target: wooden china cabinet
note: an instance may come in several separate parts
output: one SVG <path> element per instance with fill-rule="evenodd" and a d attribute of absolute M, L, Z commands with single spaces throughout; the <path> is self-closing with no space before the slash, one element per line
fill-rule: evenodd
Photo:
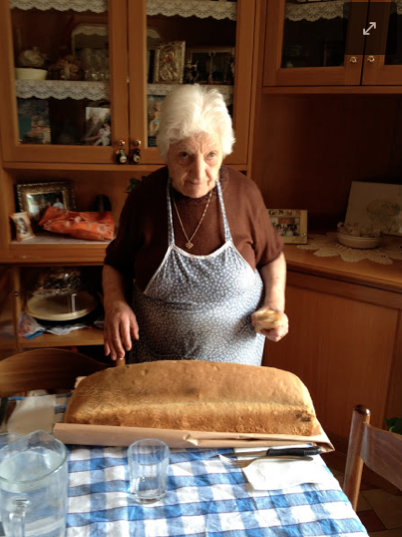
<path fill-rule="evenodd" d="M 402 153 L 402 5 L 401 1 L 365 2 L 334 0 L 269 0 L 261 2 L 258 18 L 263 21 L 257 81 L 256 119 L 253 150 L 253 178 L 259 186 L 268 207 L 308 209 L 309 234 L 336 231 L 337 223 L 344 220 L 351 184 L 356 181 L 402 185 Z M 402 258 L 378 264 L 370 260 L 345 262 L 333 251 L 333 257 L 320 256 L 292 245 L 285 245 L 288 272 L 286 294 L 286 310 L 290 319 L 290 333 L 278 344 L 267 342 L 263 364 L 290 370 L 299 375 L 310 389 L 320 421 L 338 448 L 346 450 L 352 407 L 361 402 L 372 410 L 372 423 L 383 427 L 383 418 L 402 414 Z M 396 241 L 402 250 L 402 237 L 387 238 Z"/>
<path fill-rule="evenodd" d="M 20 211 L 16 193 L 18 185 L 67 180 L 71 182 L 77 211 L 93 210 L 96 196 L 107 196 L 111 202 L 113 217 L 117 220 L 127 195 L 126 190 L 132 179 L 139 180 L 163 164 L 155 146 L 155 135 L 150 123 L 157 125 L 158 107 L 166 94 L 179 83 L 196 82 L 213 85 L 222 92 L 233 116 L 237 141 L 235 150 L 226 162 L 247 173 L 250 165 L 253 92 L 253 59 L 258 40 L 254 29 L 257 0 L 187 0 L 5 0 L 0 3 L 0 126 L 1 148 L 0 191 L 0 301 L 1 310 L 0 323 L 9 328 L 8 339 L 0 329 L 0 347 L 8 351 L 31 347 L 77 345 L 102 345 L 103 333 L 96 329 L 79 330 L 64 336 L 43 335 L 30 340 L 16 336 L 18 317 L 24 306 L 22 286 L 31 266 L 83 266 L 101 270 L 106 244 L 101 242 L 80 241 L 38 232 L 35 239 L 17 242 L 11 233 L 10 214 Z M 114 154 L 122 140 L 127 154 L 139 146 L 141 159 L 137 164 L 117 164 Z M 163 56 L 167 44 L 171 44 L 175 73 L 172 79 L 162 76 Z M 105 141 L 89 136 L 91 120 L 104 122 Z"/>
<path fill-rule="evenodd" d="M 342 86 L 360 87 L 360 93 L 380 92 L 379 86 L 393 86 L 402 84 L 402 46 L 400 39 L 402 28 L 402 5 L 400 1 L 390 0 L 373 1 L 339 0 L 322 1 L 310 0 L 279 0 L 266 3 L 266 36 L 262 83 L 267 89 L 275 86 L 304 87 Z"/>

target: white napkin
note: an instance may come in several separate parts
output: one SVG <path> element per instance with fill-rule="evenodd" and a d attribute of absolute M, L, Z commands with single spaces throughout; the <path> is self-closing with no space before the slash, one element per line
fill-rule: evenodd
<path fill-rule="evenodd" d="M 270 460 L 266 459 L 254 462 L 247 467 L 242 469 L 248 481 L 254 490 L 268 490 L 285 489 L 305 484 L 317 484 L 339 488 L 339 483 L 328 470 L 322 458 L 317 454 L 312 461 L 294 461 L 275 459 Z M 233 451 L 246 451 L 243 449 L 237 448 Z M 248 451 L 253 451 L 253 448 Z"/>
<path fill-rule="evenodd" d="M 24 435 L 37 430 L 42 430 L 51 433 L 53 429 L 55 412 L 55 407 L 56 395 L 42 395 L 40 396 L 27 397 L 16 402 L 16 406 L 8 420 L 7 425 L 7 432 L 12 432 L 19 433 Z"/>

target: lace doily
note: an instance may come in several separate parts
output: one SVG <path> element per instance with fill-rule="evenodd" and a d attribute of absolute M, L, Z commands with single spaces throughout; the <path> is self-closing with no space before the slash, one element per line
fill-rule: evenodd
<path fill-rule="evenodd" d="M 195 16 L 199 18 L 204 18 L 211 17 L 219 20 L 227 18 L 231 20 L 235 21 L 237 16 L 237 2 L 212 2 L 208 0 L 147 0 L 147 16 L 165 15 L 169 17 L 177 15 L 184 17 L 188 17 Z"/>
<path fill-rule="evenodd" d="M 60 11 L 74 10 L 78 12 L 89 11 L 97 13 L 102 13 L 108 10 L 108 0 L 10 0 L 10 9 L 16 8 L 24 10 L 35 9 L 43 11 L 53 9 Z"/>
<path fill-rule="evenodd" d="M 320 19 L 333 19 L 338 17 L 343 18 L 344 14 L 344 8 L 345 0 L 334 0 L 332 1 L 328 1 L 298 4 L 293 4 L 287 3 L 285 10 L 285 18 L 292 21 L 297 21 L 306 20 L 312 22 L 314 22 Z"/>
<path fill-rule="evenodd" d="M 308 245 L 298 245 L 297 248 L 304 250 L 317 250 L 313 253 L 318 257 L 334 257 L 339 255 L 343 261 L 352 263 L 367 259 L 380 264 L 389 265 L 393 263 L 393 259 L 402 261 L 402 242 L 392 240 L 387 244 L 374 249 L 355 249 L 344 246 L 338 243 L 335 232 L 329 232 L 325 235 L 308 235 Z"/>
<path fill-rule="evenodd" d="M 109 83 L 101 81 L 85 82 L 87 81 L 65 81 L 61 80 L 49 81 L 34 81 L 16 80 L 16 89 L 17 97 L 25 99 L 35 97 L 41 99 L 47 99 L 51 97 L 61 100 L 67 98 L 71 98 L 75 100 L 87 99 L 96 101 L 105 99 L 109 100 Z"/>
<path fill-rule="evenodd" d="M 147 84 L 147 94 L 150 95 L 162 96 L 166 95 L 171 91 L 179 85 L 176 84 Z M 233 86 L 229 85 L 213 85 L 212 87 L 217 89 L 222 95 L 227 105 L 232 104 L 233 100 Z"/>

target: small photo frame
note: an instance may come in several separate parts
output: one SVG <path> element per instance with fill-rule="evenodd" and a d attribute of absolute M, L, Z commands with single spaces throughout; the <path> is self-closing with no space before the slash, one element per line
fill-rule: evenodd
<path fill-rule="evenodd" d="M 97 107 L 89 106 L 85 108 L 85 121 L 83 141 L 86 145 L 97 146 L 111 146 L 111 125 L 110 108 L 106 107 Z"/>
<path fill-rule="evenodd" d="M 161 42 L 155 50 L 154 71 L 154 83 L 166 83 L 179 84 L 183 83 L 183 78 L 185 55 L 185 41 Z"/>
<path fill-rule="evenodd" d="M 165 96 L 157 95 L 147 95 L 147 104 L 148 138 L 148 147 L 156 147 L 156 138 L 159 128 L 159 117 L 161 105 Z"/>
<path fill-rule="evenodd" d="M 49 119 L 49 108 L 47 100 L 35 99 L 22 99 L 18 98 L 17 101 L 19 133 L 19 140 L 21 144 L 51 144 L 51 131 Z"/>
<path fill-rule="evenodd" d="M 24 211 L 28 213 L 32 225 L 34 229 L 39 229 L 38 223 L 49 206 L 53 206 L 62 209 L 73 210 L 75 207 L 72 185 L 71 181 L 65 180 L 64 181 L 40 183 L 17 184 L 16 187 L 19 207 L 20 211 Z"/>
<path fill-rule="evenodd" d="M 19 242 L 35 237 L 31 224 L 29 213 L 25 211 L 17 213 L 10 215 L 10 217 L 14 223 L 16 235 L 16 240 Z"/>
<path fill-rule="evenodd" d="M 307 244 L 307 210 L 293 209 L 268 209 L 268 214 L 274 228 L 282 238 L 285 244 Z"/>
<path fill-rule="evenodd" d="M 234 85 L 235 57 L 235 47 L 230 47 L 217 46 L 213 47 L 196 47 L 188 48 L 186 52 L 186 58 L 184 82 L 187 83 L 230 85 Z"/>

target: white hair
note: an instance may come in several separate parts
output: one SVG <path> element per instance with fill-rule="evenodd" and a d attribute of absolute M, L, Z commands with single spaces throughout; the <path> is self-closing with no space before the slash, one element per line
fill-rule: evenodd
<path fill-rule="evenodd" d="M 166 160 L 170 145 L 194 135 L 203 132 L 210 134 L 218 134 L 220 138 L 224 157 L 232 152 L 232 148 L 235 141 L 231 118 L 222 95 L 218 90 L 195 84 L 193 85 L 183 85 L 171 91 L 164 99 L 161 106 L 159 128 L 157 139 L 157 145 L 161 156 Z"/>

